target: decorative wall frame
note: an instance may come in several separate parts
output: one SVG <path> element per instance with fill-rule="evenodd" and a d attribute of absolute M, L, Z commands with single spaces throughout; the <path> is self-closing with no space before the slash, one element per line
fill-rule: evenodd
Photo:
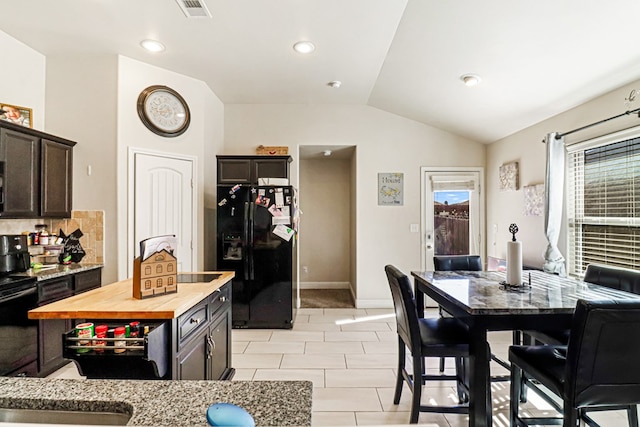
<path fill-rule="evenodd" d="M 10 104 L 0 103 L 0 120 L 6 121 L 12 123 L 31 128 L 33 127 L 33 117 L 32 109 L 30 108 L 12 105 Z"/>
<path fill-rule="evenodd" d="M 403 206 L 403 173 L 378 173 L 378 205 L 383 206 Z"/>
<path fill-rule="evenodd" d="M 518 162 L 512 162 L 500 166 L 499 171 L 500 191 L 513 191 L 518 190 L 519 186 L 519 179 Z"/>
<path fill-rule="evenodd" d="M 524 200 L 524 216 L 542 216 L 544 209 L 545 184 L 535 184 L 537 185 L 523 186 Z"/>

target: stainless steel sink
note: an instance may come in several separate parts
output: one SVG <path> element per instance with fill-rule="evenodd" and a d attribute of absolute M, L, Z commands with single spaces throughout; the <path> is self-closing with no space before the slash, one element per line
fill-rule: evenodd
<path fill-rule="evenodd" d="M 126 425 L 132 415 L 122 413 L 108 412 L 75 411 L 57 410 L 44 410 L 0 408 L 0 422 L 15 423 L 50 424 L 85 425 Z"/>

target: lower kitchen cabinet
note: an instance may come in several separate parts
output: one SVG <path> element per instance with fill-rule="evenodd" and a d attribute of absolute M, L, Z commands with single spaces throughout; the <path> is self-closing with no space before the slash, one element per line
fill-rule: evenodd
<path fill-rule="evenodd" d="M 71 319 L 38 320 L 38 343 L 37 376 L 45 377 L 69 362 L 63 358 L 63 345 L 62 336 L 75 325 Z M 101 267 L 38 282 L 38 305 L 42 306 L 101 286 Z"/>
<path fill-rule="evenodd" d="M 208 378 L 208 371 L 207 366 L 209 363 L 209 331 L 206 330 L 194 337 L 189 346 L 183 349 L 178 356 L 177 367 L 177 375 L 178 379 L 191 380 L 199 380 Z"/>
<path fill-rule="evenodd" d="M 133 341 L 141 341 L 137 338 L 125 338 L 125 350 L 121 353 L 116 353 L 113 347 L 109 347 L 109 341 L 118 342 L 118 338 L 106 338 L 107 348 L 79 348 L 84 351 L 78 353 L 77 342 L 72 325 L 65 335 L 64 354 L 77 363 L 82 374 L 91 379 L 107 378 L 132 379 L 215 380 L 227 380 L 232 378 L 235 372 L 231 365 L 231 281 L 227 281 L 208 295 L 196 303 L 176 317 L 170 318 L 150 318 L 148 308 L 143 319 L 133 317 L 138 310 L 126 314 L 116 318 L 103 317 L 98 319 L 85 319 L 95 324 L 107 324 L 109 328 L 137 321 L 151 326 L 150 332 L 143 337 L 143 345 L 128 345 Z M 89 292 L 100 295 L 104 288 Z M 47 319 L 42 322 L 56 322 L 58 319 L 51 320 Z M 108 285 L 107 288 L 119 285 Z"/>
<path fill-rule="evenodd" d="M 179 354 L 177 363 L 178 369 L 178 379 L 192 380 L 203 379 L 228 379 L 230 374 L 229 370 L 230 366 L 230 324 L 229 311 L 220 314 L 207 329 L 192 339 L 189 345 L 184 348 Z"/>
<path fill-rule="evenodd" d="M 176 358 L 176 374 L 175 379 L 230 379 L 234 372 L 231 366 L 231 301 L 229 296 L 230 284 L 228 283 L 178 319 L 178 328 L 183 339 L 178 342 L 179 351 Z M 197 327 L 185 333 L 191 325 L 197 325 Z"/>
<path fill-rule="evenodd" d="M 61 336 L 73 326 L 71 320 L 65 319 L 52 320 L 39 321 L 39 334 L 38 357 L 38 376 L 44 376 L 48 375 L 68 362 L 63 359 L 63 346 Z"/>

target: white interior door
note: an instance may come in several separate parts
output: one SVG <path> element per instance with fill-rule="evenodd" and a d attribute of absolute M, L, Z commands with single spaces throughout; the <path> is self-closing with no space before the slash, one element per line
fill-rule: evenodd
<path fill-rule="evenodd" d="M 434 270 L 433 257 L 437 255 L 481 255 L 484 261 L 483 235 L 484 231 L 484 203 L 481 191 L 482 175 L 482 170 L 436 170 L 423 168 L 423 270 Z"/>
<path fill-rule="evenodd" d="M 139 242 L 149 237 L 168 234 L 173 234 L 177 237 L 178 245 L 176 252 L 178 263 L 178 271 L 195 271 L 193 248 L 193 213 L 196 201 L 193 188 L 193 161 L 188 159 L 179 159 L 158 155 L 136 152 L 134 156 L 134 255 L 139 257 Z"/>

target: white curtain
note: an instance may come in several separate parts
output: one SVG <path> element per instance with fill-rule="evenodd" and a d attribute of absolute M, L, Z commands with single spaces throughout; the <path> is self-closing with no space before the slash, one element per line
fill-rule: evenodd
<path fill-rule="evenodd" d="M 548 245 L 545 254 L 545 261 L 543 266 L 543 270 L 550 273 L 557 274 L 562 277 L 566 277 L 566 272 L 565 259 L 557 247 L 560 231 L 562 218 L 565 162 L 565 150 L 563 138 L 556 139 L 556 133 L 551 133 L 546 136 L 546 155 L 547 159 L 546 168 L 545 193 L 545 233 L 548 241 Z"/>

